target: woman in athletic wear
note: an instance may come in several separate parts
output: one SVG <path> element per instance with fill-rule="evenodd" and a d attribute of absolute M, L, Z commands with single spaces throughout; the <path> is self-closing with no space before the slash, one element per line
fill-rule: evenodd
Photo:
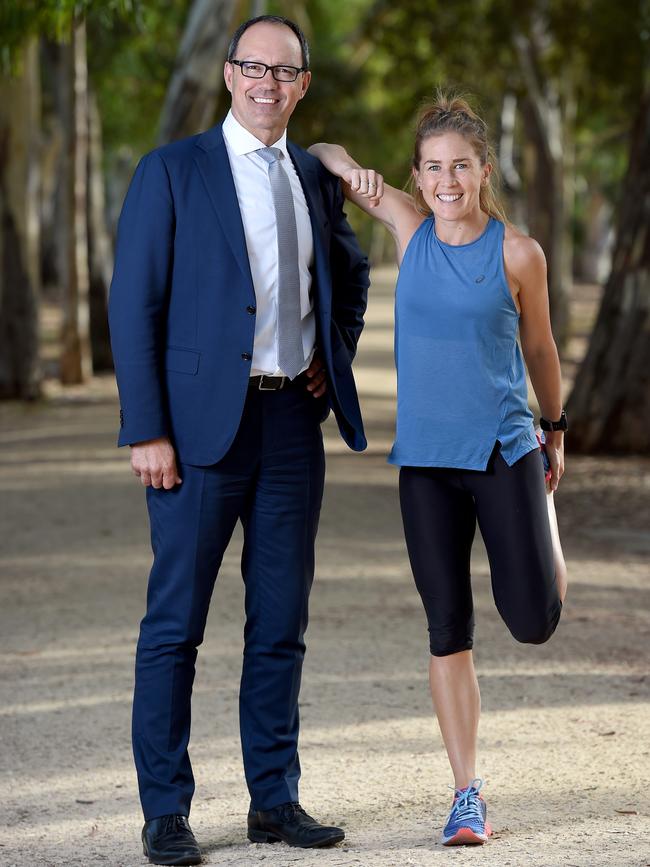
<path fill-rule="evenodd" d="M 440 96 L 422 111 L 417 126 L 412 167 L 413 196 L 383 183 L 382 175 L 362 168 L 338 145 L 317 144 L 310 149 L 342 181 L 348 198 L 388 228 L 396 241 L 400 270 L 396 293 L 397 430 L 389 461 L 400 466 L 399 490 L 407 547 L 415 581 L 426 611 L 430 637 L 430 682 L 432 699 L 455 780 L 454 802 L 441 838 L 445 845 L 485 842 L 491 833 L 475 767 L 480 696 L 472 655 L 474 618 L 470 578 L 470 555 L 477 519 L 489 557 L 493 594 L 499 613 L 518 642 L 543 643 L 552 635 L 559 620 L 566 587 L 566 570 L 560 547 L 552 495 L 564 471 L 563 438 L 567 419 L 562 409 L 559 359 L 550 326 L 545 258 L 540 246 L 508 223 L 491 185 L 493 159 L 488 143 L 486 126 L 463 98 Z M 550 473 L 547 497 L 542 463 L 528 402 L 525 369 L 517 342 L 517 333 L 540 407 Z"/>

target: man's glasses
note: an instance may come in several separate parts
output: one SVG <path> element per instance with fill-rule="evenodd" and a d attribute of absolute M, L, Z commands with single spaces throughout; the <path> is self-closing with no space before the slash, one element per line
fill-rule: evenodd
<path fill-rule="evenodd" d="M 270 69 L 274 79 L 280 82 L 292 82 L 296 80 L 299 73 L 306 71 L 305 67 L 298 68 L 293 66 L 281 65 L 270 66 L 259 62 L 232 60 L 228 61 L 234 65 L 239 66 L 242 74 L 246 77 L 257 79 L 262 79 Z"/>

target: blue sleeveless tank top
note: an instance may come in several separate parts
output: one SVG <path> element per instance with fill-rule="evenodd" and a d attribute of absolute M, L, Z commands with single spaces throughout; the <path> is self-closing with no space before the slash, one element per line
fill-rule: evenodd
<path fill-rule="evenodd" d="M 504 224 L 491 217 L 483 233 L 471 243 L 454 246 L 437 239 L 432 215 L 419 226 L 405 252 L 396 288 L 395 353 L 398 381 L 396 438 L 388 461 L 399 466 L 434 466 L 484 471 L 497 440 L 508 466 L 537 447 L 532 414 L 528 407 L 525 368 L 517 340 L 519 315 L 509 289 L 503 262 Z"/>

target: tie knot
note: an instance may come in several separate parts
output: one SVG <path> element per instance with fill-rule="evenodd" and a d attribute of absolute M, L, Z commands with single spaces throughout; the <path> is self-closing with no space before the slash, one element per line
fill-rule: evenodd
<path fill-rule="evenodd" d="M 256 151 L 269 165 L 281 159 L 282 155 L 281 149 L 273 147 L 266 147 L 259 149 Z"/>

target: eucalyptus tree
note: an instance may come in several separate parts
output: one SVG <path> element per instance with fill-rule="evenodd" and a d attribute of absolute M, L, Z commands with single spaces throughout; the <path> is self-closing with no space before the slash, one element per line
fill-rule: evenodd
<path fill-rule="evenodd" d="M 219 92 L 223 86 L 223 68 L 229 36 L 232 31 L 233 17 L 237 9 L 236 0 L 193 0 L 179 46 L 174 70 L 171 77 L 162 111 L 159 133 L 159 143 L 165 143 L 203 130 L 213 122 Z"/>
<path fill-rule="evenodd" d="M 621 190 L 617 226 L 617 237 L 611 274 L 606 284 L 600 309 L 585 358 L 578 372 L 568 408 L 571 425 L 571 450 L 589 452 L 650 453 L 650 160 L 650 89 L 640 105 L 631 141 L 628 171 Z"/>
<path fill-rule="evenodd" d="M 54 82 L 48 82 L 54 91 L 62 144 L 57 169 L 61 190 L 56 213 L 58 260 L 58 275 L 61 285 L 62 321 L 60 375 L 64 383 L 82 382 L 91 374 L 93 365 L 90 336 L 90 274 L 88 248 L 89 90 L 88 86 L 86 16 L 92 9 L 99 9 L 101 15 L 132 14 L 136 5 L 129 0 L 110 0 L 101 4 L 92 0 L 5 0 L 1 8 L 0 29 L 3 35 L 2 54 L 2 87 L 5 95 L 0 122 L 9 145 L 6 151 L 11 160 L 11 177 L 34 177 L 39 164 L 40 112 L 33 113 L 30 100 L 20 99 L 16 81 L 29 79 L 32 90 L 39 89 L 39 63 L 30 63 L 30 46 L 34 46 L 38 37 L 43 36 L 60 43 L 60 61 Z M 32 371 L 27 379 L 34 384 L 37 380 L 38 333 L 36 294 L 40 267 L 38 245 L 23 243 L 18 199 L 31 195 L 38 199 L 38 185 L 29 179 L 13 196 L 3 196 L 5 211 L 10 213 L 3 225 L 16 227 L 19 246 L 12 250 L 13 276 L 3 278 L 2 297 L 21 298 L 21 303 L 3 304 L 3 332 L 10 334 L 29 332 L 30 339 L 2 341 L 3 362 L 0 366 L 0 392 L 6 396 L 23 396 L 37 391 L 36 385 L 24 386 L 9 374 L 11 370 Z M 31 137 L 36 144 L 21 153 L 12 153 L 11 146 L 25 126 L 28 115 L 31 119 Z M 32 171 L 19 170 L 26 159 L 31 159 Z M 8 242 L 5 237 L 3 261 L 7 261 Z M 40 225 L 39 214 L 31 217 L 34 225 Z"/>
<path fill-rule="evenodd" d="M 38 350 L 39 240 L 38 162 L 40 99 L 37 39 L 27 38 L 22 52 L 13 69 L 0 75 L 0 398 L 33 398 L 39 395 L 41 375 Z"/>

